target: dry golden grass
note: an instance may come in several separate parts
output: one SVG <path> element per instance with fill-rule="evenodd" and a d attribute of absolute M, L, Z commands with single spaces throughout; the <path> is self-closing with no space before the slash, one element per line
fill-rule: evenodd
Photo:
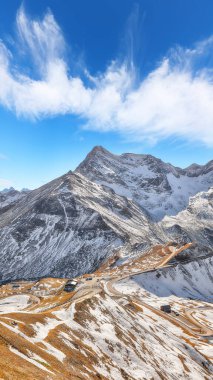
<path fill-rule="evenodd" d="M 78 301 L 75 305 L 75 312 L 73 321 L 75 328 L 60 320 L 55 312 L 68 309 L 73 301 L 72 298 L 78 296 L 78 290 L 67 294 L 62 288 L 68 279 L 45 278 L 35 282 L 20 283 L 20 288 L 13 289 L 10 284 L 5 285 L 0 288 L 0 298 L 18 294 L 28 294 L 32 300 L 32 304 L 22 311 L 4 314 L 0 314 L 0 379 L 9 380 L 53 380 L 109 380 L 97 370 L 101 361 L 107 369 L 114 366 L 112 359 L 106 353 L 102 352 L 100 357 L 89 342 L 95 343 L 90 326 L 94 326 L 96 333 L 102 334 L 95 312 L 98 305 L 103 317 L 112 321 L 114 333 L 121 346 L 127 347 L 145 364 L 144 352 L 152 357 L 152 352 L 148 350 L 143 340 L 140 336 L 142 328 L 136 321 L 144 317 L 144 307 L 129 297 L 125 298 L 125 306 L 119 305 L 125 315 L 135 318 L 136 323 L 132 326 L 131 330 L 126 331 L 114 320 L 113 314 L 106 308 L 102 308 L 102 304 L 108 299 L 104 289 L 94 281 L 84 283 L 85 293 L 80 293 Z M 126 263 L 117 268 L 111 268 L 120 256 L 118 251 L 97 271 L 93 275 L 87 274 L 78 279 L 83 280 L 90 277 L 96 278 L 104 276 L 119 277 L 138 271 L 142 271 L 158 267 L 161 263 L 172 254 L 171 242 L 166 245 L 157 245 L 148 252 L 138 257 L 130 263 Z M 46 325 L 47 319 L 59 322 L 58 326 L 53 324 L 43 341 L 35 341 L 37 331 L 36 326 L 39 322 L 39 326 Z M 159 310 L 148 316 L 151 326 L 150 330 L 154 333 L 158 316 L 171 322 L 171 318 Z M 183 341 L 195 348 L 193 341 L 194 335 L 182 326 L 183 336 Z M 115 346 L 109 338 L 105 338 L 105 342 L 112 355 L 119 351 L 119 345 Z M 60 351 L 64 356 L 64 361 L 59 360 L 47 347 Z M 134 380 L 123 368 L 119 368 L 123 380 Z M 99 287 L 99 297 L 90 297 L 89 286 L 93 289 Z M 185 374 L 189 371 L 183 355 L 179 355 Z M 40 368 L 28 361 L 32 357 L 31 352 L 36 356 L 37 364 L 44 366 Z M 156 373 L 159 378 L 168 380 L 159 370 L 156 362 Z M 26 357 L 25 359 L 10 351 L 11 347 Z M 139 353 L 135 340 L 136 336 L 140 344 L 141 350 Z M 178 321 L 174 319 L 173 324 L 180 328 Z M 163 346 L 163 342 L 157 338 L 158 344 Z"/>

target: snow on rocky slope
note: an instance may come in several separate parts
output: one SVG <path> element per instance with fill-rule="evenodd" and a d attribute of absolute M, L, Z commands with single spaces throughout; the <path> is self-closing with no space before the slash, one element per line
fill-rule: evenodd
<path fill-rule="evenodd" d="M 49 274 L 60 276 L 74 276 L 94 270 L 99 264 L 119 246 L 128 244 L 130 252 L 131 247 L 138 243 L 147 245 L 158 241 L 156 234 L 156 228 L 149 220 L 145 212 L 132 202 L 123 197 L 118 196 L 109 189 L 104 190 L 102 186 L 93 183 L 81 175 L 69 173 L 36 190 L 32 191 L 2 214 L 0 222 L 0 259 L 1 277 L 5 279 L 34 277 Z"/>
<path fill-rule="evenodd" d="M 211 363 L 212 354 L 211 347 L 211 304 L 200 300 L 198 292 L 193 293 L 198 298 L 194 300 L 184 298 L 191 294 L 181 281 L 176 281 L 180 297 L 174 296 L 173 274 L 165 276 L 170 285 L 169 301 L 179 314 L 169 314 L 159 311 L 161 302 L 168 302 L 168 297 L 159 297 L 145 289 L 147 278 L 150 287 L 161 281 L 161 277 L 148 277 L 151 273 L 136 275 L 131 267 L 128 276 L 123 277 L 123 271 L 118 269 L 114 276 L 108 272 L 94 273 L 88 282 L 88 276 L 81 276 L 75 292 L 67 293 L 63 289 L 67 280 L 59 279 L 44 279 L 34 282 L 18 282 L 18 290 L 13 288 L 11 283 L 0 287 L 1 308 L 0 321 L 0 335 L 5 338 L 0 340 L 0 377 L 4 379 L 69 380 L 163 380 L 212 380 L 213 367 Z M 202 267 L 199 279 L 205 281 L 207 265 Z M 192 275 L 197 276 L 197 267 L 187 269 Z M 182 273 L 182 280 L 185 272 L 179 269 L 176 275 L 177 279 Z M 189 306 L 194 315 L 187 315 Z M 197 325 L 197 314 L 202 327 Z M 196 317 L 194 322 L 189 318 Z"/>
<path fill-rule="evenodd" d="M 112 188 L 116 193 L 127 197 L 133 200 L 146 209 L 155 219 L 160 220 L 166 215 L 174 215 L 187 207 L 190 195 L 191 197 L 201 191 L 207 191 L 213 184 L 213 160 L 203 166 L 194 164 L 185 169 L 178 168 L 150 155 L 126 153 L 121 155 L 117 155 L 113 154 L 101 147 L 95 147 L 78 167 L 75 172 L 81 173 L 92 181 Z"/>
<path fill-rule="evenodd" d="M 152 272 L 140 274 L 133 277 L 130 285 L 129 281 L 124 281 L 117 288 L 122 291 L 124 286 L 128 282 L 129 290 L 133 291 L 139 288 L 139 287 L 149 292 L 151 298 L 153 298 L 154 302 L 166 303 L 170 302 L 172 296 L 188 299 L 190 298 L 209 302 L 213 302 L 213 275 L 212 271 L 213 263 L 213 256 L 212 256 L 185 263 L 180 263 L 174 266 L 160 269 Z M 165 298 L 170 297 L 169 300 Z"/>
<path fill-rule="evenodd" d="M 161 223 L 160 223 L 169 238 L 176 239 L 181 238 L 187 241 L 194 241 L 205 247 L 212 249 L 213 243 L 213 186 L 206 192 L 202 192 L 197 194 L 189 199 L 189 204 L 186 209 L 182 211 L 175 216 L 165 216 Z"/>
<path fill-rule="evenodd" d="M 12 186 L 11 188 L 0 191 L 0 214 L 8 209 L 20 199 L 24 197 L 29 191 L 30 190 L 24 189 L 21 191 L 15 190 Z"/>
<path fill-rule="evenodd" d="M 191 198 L 187 208 L 174 216 L 166 216 L 160 221 L 154 221 L 150 215 L 160 218 L 164 215 L 168 206 L 168 214 L 183 208 L 188 199 L 189 193 L 208 188 L 212 183 L 213 176 L 212 162 L 204 166 L 193 165 L 186 170 L 182 170 L 153 157 L 144 155 L 124 154 L 120 156 L 113 155 L 102 148 L 96 146 L 74 173 L 69 173 L 33 191 L 18 192 L 13 189 L 0 194 L 0 279 L 5 279 L 38 277 L 46 275 L 63 276 L 73 276 L 92 271 L 98 267 L 102 261 L 115 252 L 119 248 L 122 256 L 129 256 L 141 254 L 155 244 L 178 240 L 194 241 L 198 243 L 196 254 L 201 252 L 205 254 L 212 250 L 212 226 L 213 222 L 212 189 L 198 194 Z M 173 201 L 172 208 L 168 205 Z M 185 191 L 186 183 L 189 188 Z"/>

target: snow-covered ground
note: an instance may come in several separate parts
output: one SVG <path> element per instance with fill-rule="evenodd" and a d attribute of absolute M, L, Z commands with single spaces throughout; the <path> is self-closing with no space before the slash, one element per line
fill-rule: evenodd
<path fill-rule="evenodd" d="M 0 314 L 10 313 L 13 312 L 17 312 L 24 309 L 28 306 L 29 306 L 30 301 L 30 297 L 29 295 L 19 294 L 21 295 L 16 295 L 0 299 Z"/>
<path fill-rule="evenodd" d="M 208 257 L 208 258 L 184 264 L 178 264 L 177 266 L 160 269 L 157 271 L 134 276 L 133 281 L 137 285 L 151 293 L 156 295 L 159 297 L 166 297 L 172 295 L 174 295 L 178 297 L 200 299 L 206 301 L 213 301 L 213 275 L 212 271 L 213 263 L 213 257 Z"/>
<path fill-rule="evenodd" d="M 180 296 L 174 295 L 174 287 L 170 286 L 169 294 L 156 295 L 156 287 L 152 287 L 161 277 L 147 279 L 155 272 L 137 275 L 118 281 L 114 278 L 113 285 L 119 293 L 115 296 L 114 291 L 108 289 L 111 282 L 111 276 L 103 271 L 100 276 L 93 274 L 90 281 L 80 280 L 78 289 L 74 295 L 63 291 L 63 280 L 46 278 L 36 282 L 28 287 L 31 298 L 38 294 L 38 289 L 45 289 L 45 296 L 39 295 L 40 303 L 26 306 L 29 300 L 24 294 L 9 296 L 1 300 L 2 313 L 0 317 L 0 329 L 6 340 L 6 347 L 4 341 L 0 341 L 0 349 L 4 351 L 4 355 L 11 357 L 10 373 L 18 380 L 23 380 L 13 362 L 17 361 L 29 376 L 33 374 L 34 378 L 54 380 L 65 380 L 81 378 L 91 380 L 97 379 L 108 380 L 160 380 L 164 378 L 168 380 L 210 380 L 213 369 L 210 363 L 211 354 L 210 341 L 205 341 L 155 312 L 162 303 L 170 303 L 173 309 L 181 313 L 185 308 L 197 311 L 196 317 L 201 323 L 205 323 L 205 317 L 211 322 L 211 315 L 210 304 L 204 301 L 187 299 L 189 290 L 186 286 L 187 272 L 183 270 L 185 277 L 185 283 L 182 276 L 177 284 Z M 176 276 L 167 273 L 167 285 L 176 282 L 176 278 L 181 277 L 176 267 L 168 270 L 175 270 Z M 14 291 L 9 284 L 4 286 L 4 293 Z M 197 272 L 198 268 L 187 265 L 189 270 Z M 204 266 L 201 270 L 200 278 L 206 275 Z M 145 283 L 153 292 L 145 289 L 143 275 L 146 279 Z M 0 356 L 0 365 L 5 363 Z M 115 278 L 120 276 L 118 271 Z"/>

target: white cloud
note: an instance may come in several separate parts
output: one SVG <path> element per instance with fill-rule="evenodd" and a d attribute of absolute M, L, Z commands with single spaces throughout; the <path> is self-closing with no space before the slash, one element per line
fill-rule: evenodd
<path fill-rule="evenodd" d="M 65 42 L 62 33 L 53 16 L 50 12 L 47 12 L 42 21 L 36 20 L 32 20 L 26 16 L 26 15 L 22 6 L 17 13 L 16 21 L 18 33 L 22 44 L 22 49 L 27 53 L 31 53 L 34 60 L 37 64 L 41 72 L 41 73 L 45 74 L 49 64 L 54 61 L 63 56 L 65 48 Z"/>
<path fill-rule="evenodd" d="M 185 138 L 191 141 L 198 141 L 213 147 L 213 71 L 205 66 L 205 59 L 212 56 L 213 48 L 213 37 L 199 43 L 192 49 L 175 48 L 159 63 L 158 67 L 145 78 L 138 83 L 133 66 L 113 61 L 106 71 L 92 78 L 85 68 L 85 73 L 90 84 L 86 85 L 81 77 L 74 77 L 69 74 L 69 68 L 64 56 L 66 45 L 62 33 L 53 16 L 49 11 L 41 21 L 30 20 L 21 8 L 17 15 L 17 27 L 23 49 L 31 55 L 36 63 L 40 75 L 40 79 L 34 79 L 23 74 L 17 67 L 11 53 L 4 44 L 0 42 L 0 103 L 18 115 L 31 118 L 41 118 L 63 114 L 75 114 L 87 120 L 86 128 L 102 131 L 117 131 L 131 139 L 137 141 L 146 139 L 154 141 L 171 136 Z"/>

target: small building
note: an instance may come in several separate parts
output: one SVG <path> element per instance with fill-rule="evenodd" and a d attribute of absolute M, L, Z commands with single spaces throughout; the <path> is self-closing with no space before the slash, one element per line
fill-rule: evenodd
<path fill-rule="evenodd" d="M 64 287 L 64 291 L 68 292 L 72 292 L 75 288 L 78 282 L 76 280 L 70 279 L 72 280 L 68 280 Z"/>
<path fill-rule="evenodd" d="M 167 313 L 171 313 L 171 307 L 168 303 L 168 305 L 162 305 L 160 308 L 160 310 Z"/>

